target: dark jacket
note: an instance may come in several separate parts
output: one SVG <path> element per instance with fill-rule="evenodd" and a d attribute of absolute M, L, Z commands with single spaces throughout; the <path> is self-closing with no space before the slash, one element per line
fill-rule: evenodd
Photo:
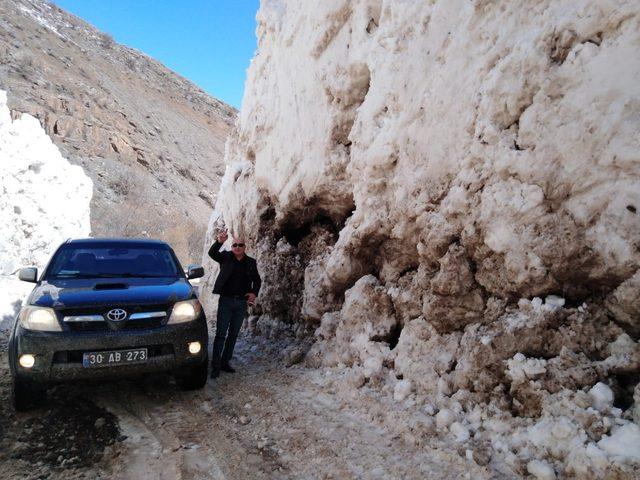
<path fill-rule="evenodd" d="M 216 241 L 208 251 L 208 255 L 214 260 L 220 264 L 220 271 L 214 285 L 213 293 L 217 294 L 221 294 L 223 287 L 231 275 L 234 267 L 234 254 L 230 251 L 220 251 L 222 244 Z M 251 288 L 250 292 L 258 295 L 261 285 L 261 279 L 258 272 L 256 260 L 251 257 L 245 255 L 247 263 L 247 272 L 250 278 Z"/>

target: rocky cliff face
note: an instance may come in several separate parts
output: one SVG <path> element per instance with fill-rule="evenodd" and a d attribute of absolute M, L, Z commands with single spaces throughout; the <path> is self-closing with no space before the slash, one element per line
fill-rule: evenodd
<path fill-rule="evenodd" d="M 0 0 L 0 88 L 7 90 L 11 111 L 28 113 L 39 119 L 64 156 L 74 164 L 82 166 L 93 181 L 94 189 L 91 207 L 91 228 L 93 236 L 149 236 L 169 240 L 184 263 L 199 259 L 204 235 L 222 173 L 224 142 L 237 114 L 234 109 L 206 94 L 197 87 L 142 53 L 115 43 L 112 38 L 51 4 L 40 0 Z"/>
<path fill-rule="evenodd" d="M 258 325 L 289 324 L 300 337 L 312 331 L 316 342 L 306 356 L 308 364 L 348 370 L 351 386 L 376 385 L 403 401 L 408 398 L 436 414 L 437 427 L 481 452 L 484 448 L 503 456 L 514 472 L 549 478 L 549 471 L 582 476 L 619 473 L 632 476 L 638 457 L 616 449 L 629 440 L 640 441 L 637 412 L 640 372 L 640 272 L 640 83 L 640 9 L 637 2 L 549 1 L 526 2 L 337 0 L 308 8 L 303 2 L 264 0 L 259 13 L 259 51 L 249 71 L 240 120 L 228 144 L 226 171 L 207 241 L 221 221 L 250 239 L 266 280 L 258 309 Z"/>

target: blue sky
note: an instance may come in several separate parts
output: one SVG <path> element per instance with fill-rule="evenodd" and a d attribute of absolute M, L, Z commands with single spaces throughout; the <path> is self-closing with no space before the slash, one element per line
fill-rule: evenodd
<path fill-rule="evenodd" d="M 55 4 L 92 24 L 99 29 L 112 35 L 116 41 L 139 50 L 161 62 L 171 69 L 194 82 L 211 95 L 235 107 L 240 108 L 246 71 L 256 49 L 255 26 L 255 15 L 259 6 L 259 0 L 187 0 L 183 1 L 165 0 L 53 0 Z"/>

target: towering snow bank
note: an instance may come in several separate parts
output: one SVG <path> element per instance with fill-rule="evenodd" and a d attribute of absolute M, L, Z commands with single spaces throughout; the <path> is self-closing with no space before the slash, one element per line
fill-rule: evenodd
<path fill-rule="evenodd" d="M 13 318 L 16 308 L 31 288 L 28 284 L 18 281 L 15 275 L 18 269 L 24 266 L 36 266 L 42 268 L 59 243 L 68 238 L 88 236 L 90 232 L 89 204 L 92 196 L 92 183 L 79 166 L 73 166 L 63 157 L 34 117 L 24 114 L 12 121 L 7 104 L 7 93 L 0 90 L 0 222 L 2 232 L 0 238 L 0 325 Z"/>
<path fill-rule="evenodd" d="M 307 356 L 308 364 L 353 369 L 371 385 L 394 388 L 398 378 L 411 383 L 410 397 L 431 399 L 437 407 L 468 415 L 481 403 L 506 416 L 518 415 L 523 434 L 514 468 L 523 475 L 528 471 L 524 459 L 554 449 L 553 468 L 589 468 L 604 473 L 610 452 L 595 445 L 605 434 L 623 438 L 611 425 L 630 421 L 640 365 L 637 335 L 640 331 L 640 122 L 640 6 L 637 1 L 429 1 L 339 0 L 313 3 L 264 0 L 258 15 L 259 50 L 251 66 L 239 122 L 227 146 L 228 173 L 220 191 L 217 208 L 233 231 L 246 234 L 258 257 L 265 282 L 258 313 L 266 326 L 275 318 L 288 322 L 300 333 L 315 331 L 316 343 Z M 600 411 L 589 404 L 587 391 L 600 381 L 613 390 L 615 406 Z M 527 437 L 557 423 L 572 427 L 546 439 Z M 481 442 L 486 418 L 471 424 L 470 442 Z M 587 426 L 592 411 L 602 429 Z M 550 460 L 529 467 L 540 473 Z M 506 442 L 504 455 L 514 449 Z"/>

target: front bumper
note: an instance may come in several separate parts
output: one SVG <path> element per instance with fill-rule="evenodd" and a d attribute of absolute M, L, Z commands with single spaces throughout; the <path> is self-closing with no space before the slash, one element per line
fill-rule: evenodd
<path fill-rule="evenodd" d="M 100 379 L 129 377 L 151 372 L 178 371 L 201 364 L 207 360 L 208 335 L 205 320 L 199 319 L 192 322 L 174 325 L 165 325 L 154 329 L 82 333 L 60 332 L 39 332 L 17 328 L 10 344 L 10 364 L 12 373 L 16 378 L 35 383 L 53 383 L 83 379 Z M 127 365 L 103 366 L 96 368 L 85 368 L 82 363 L 82 352 L 88 352 L 132 349 L 131 348 L 147 347 L 149 356 L 146 362 Z M 24 354 L 34 354 L 36 359 L 34 366 L 28 369 L 18 365 L 18 358 Z M 202 345 L 201 351 L 195 355 L 188 352 L 188 342 L 200 341 Z"/>

